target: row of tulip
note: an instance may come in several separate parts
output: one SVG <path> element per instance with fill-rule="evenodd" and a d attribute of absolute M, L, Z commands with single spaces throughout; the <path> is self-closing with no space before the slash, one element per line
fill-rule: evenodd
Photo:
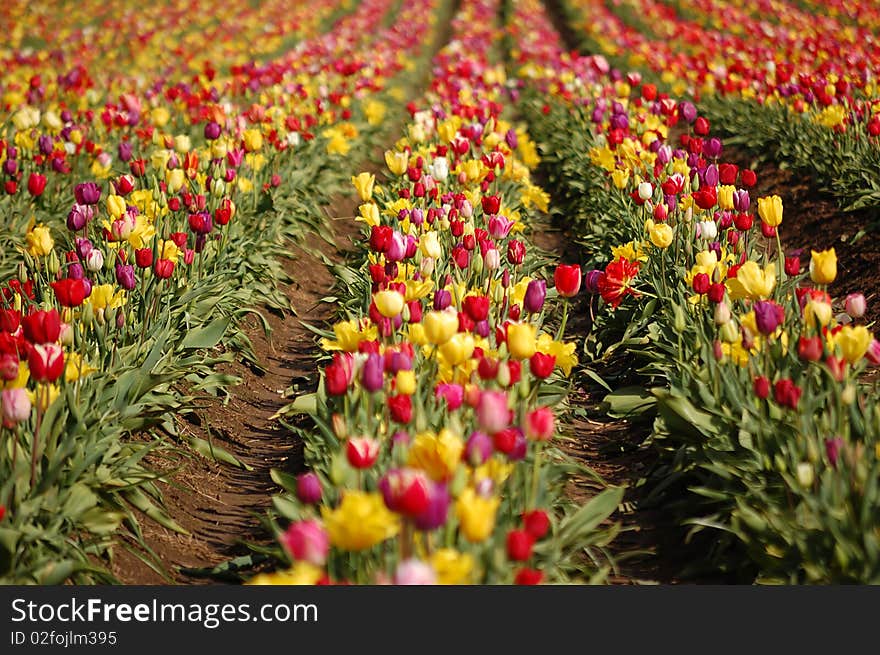
<path fill-rule="evenodd" d="M 585 552 L 597 556 L 613 532 L 599 527 L 620 501 L 620 490 L 608 489 L 577 508 L 561 490 L 573 465 L 553 446 L 557 433 L 555 410 L 567 393 L 569 375 L 576 363 L 575 344 L 563 341 L 569 300 L 582 288 L 578 265 L 556 265 L 550 285 L 544 277 L 545 266 L 526 237 L 532 211 L 547 209 L 548 195 L 532 182 L 529 171 L 540 161 L 526 132 L 509 122 L 508 86 L 500 56 L 499 0 L 463 0 L 452 25 L 452 41 L 436 55 L 429 95 L 411 106 L 412 118 L 403 137 L 385 155 L 385 184 L 366 172 L 351 178 L 361 201 L 358 219 L 366 227 L 357 265 L 343 269 L 342 300 L 347 312 L 320 343 L 331 356 L 317 394 L 297 398 L 290 410 L 311 412 L 315 428 L 305 434 L 307 460 L 311 470 L 296 477 L 274 473 L 287 492 L 275 498 L 276 555 L 290 567 L 252 578 L 251 584 L 342 583 L 449 584 L 597 580 L 609 569 L 585 558 Z"/>
<path fill-rule="evenodd" d="M 876 75 L 880 53 L 871 34 L 851 26 L 841 26 L 830 19 L 809 21 L 809 15 L 789 12 L 786 3 L 778 3 L 780 22 L 785 16 L 786 26 L 752 17 L 762 5 L 759 1 L 733 4 L 714 0 L 694 0 L 676 3 L 681 13 L 662 3 L 649 0 L 623 0 L 610 4 L 600 0 L 569 0 L 563 3 L 572 24 L 579 30 L 585 50 L 606 54 L 617 67 L 642 69 L 651 82 L 675 96 L 689 96 L 719 130 L 760 154 L 771 152 L 775 159 L 810 173 L 848 208 L 873 207 L 880 201 L 880 185 L 873 181 L 880 168 L 880 119 Z M 790 15 L 798 18 L 793 27 L 787 24 Z"/>
<path fill-rule="evenodd" d="M 620 341 L 595 353 L 599 359 L 621 349 L 638 359 L 645 388 L 617 390 L 606 398 L 614 416 L 655 416 L 650 444 L 659 454 L 645 503 L 654 501 L 688 527 L 695 544 L 694 561 L 751 580 L 799 582 L 877 581 L 880 577 L 880 416 L 877 384 L 861 380 L 866 367 L 880 365 L 880 344 L 864 324 L 865 300 L 861 293 L 834 300 L 826 290 L 838 274 L 835 251 L 812 252 L 806 267 L 797 254 L 785 256 L 778 236 L 787 218 L 779 196 L 753 197 L 756 174 L 724 161 L 722 144 L 692 103 L 666 96 L 634 72 L 624 76 L 600 56 L 570 57 L 538 2 L 518 3 L 511 33 L 525 95 L 521 105 L 545 157 L 548 174 L 559 190 L 557 210 L 575 220 L 594 270 L 586 274 L 586 285 L 608 310 L 599 312 L 587 350 L 616 333 Z M 683 134 L 676 144 L 669 139 L 676 131 Z"/>
<path fill-rule="evenodd" d="M 236 350 L 253 359 L 247 337 L 234 329 L 250 309 L 262 304 L 284 309 L 288 302 L 276 285 L 287 278 L 276 258 L 288 237 L 295 237 L 320 219 L 319 208 L 342 182 L 346 156 L 360 156 L 377 143 L 387 103 L 414 74 L 437 23 L 438 1 L 424 0 L 400 6 L 390 0 L 366 0 L 354 13 L 343 16 L 329 33 L 300 45 L 278 70 L 303 82 L 283 84 L 257 78 L 267 91 L 248 106 L 237 101 L 234 85 L 201 100 L 201 105 L 164 121 L 158 93 L 147 118 L 139 111 L 128 116 L 144 135 L 97 129 L 87 110 L 72 112 L 50 104 L 21 107 L 8 118 L 4 173 L 12 178 L 26 169 L 41 170 L 53 152 L 63 159 L 82 144 L 75 133 L 97 135 L 116 152 L 89 181 L 81 181 L 95 167 L 78 160 L 67 170 L 55 170 L 50 190 L 42 173 L 30 172 L 27 193 L 9 193 L 0 206 L 9 219 L 0 232 L 19 247 L 8 254 L 18 260 L 0 288 L 0 372 L 2 376 L 2 438 L 0 447 L 0 580 L 22 582 L 92 581 L 108 579 L 102 558 L 111 554 L 118 534 L 140 535 L 135 509 L 171 529 L 183 530 L 160 509 L 159 474 L 144 464 L 144 457 L 166 443 L 127 440 L 127 434 L 157 427 L 200 452 L 237 465 L 235 458 L 217 447 L 179 432 L 175 415 L 193 411 L 195 396 L 221 393 L 235 380 L 214 370 Z M 25 235 L 16 235 L 21 215 L 29 218 Z M 223 341 L 226 353 L 205 354 Z M 159 89 L 180 88 L 173 78 Z"/>

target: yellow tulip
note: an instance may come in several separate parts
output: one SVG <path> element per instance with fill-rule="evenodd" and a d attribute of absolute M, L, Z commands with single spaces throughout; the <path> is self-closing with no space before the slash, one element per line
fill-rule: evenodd
<path fill-rule="evenodd" d="M 809 270 L 812 281 L 817 284 L 826 285 L 834 281 L 837 274 L 837 258 L 834 247 L 829 250 L 821 251 L 811 251 L 811 258 Z"/>
<path fill-rule="evenodd" d="M 726 283 L 732 300 L 747 298 L 755 300 L 768 298 L 776 285 L 776 266 L 770 263 L 763 271 L 756 262 L 749 260 L 740 267 L 735 278 L 728 278 Z"/>
<path fill-rule="evenodd" d="M 170 113 L 168 109 L 164 107 L 157 107 L 152 109 L 150 115 L 152 123 L 158 127 L 164 127 L 170 119 Z"/>
<path fill-rule="evenodd" d="M 409 158 L 406 152 L 393 151 L 389 150 L 384 153 L 386 165 L 391 172 L 396 175 L 403 175 L 407 170 Z"/>
<path fill-rule="evenodd" d="M 776 227 L 782 223 L 783 215 L 783 206 L 781 198 L 777 195 L 773 195 L 759 198 L 757 202 L 759 215 L 762 221 L 769 226 Z"/>
<path fill-rule="evenodd" d="M 514 359 L 521 360 L 527 359 L 531 357 L 535 354 L 537 348 L 536 339 L 536 330 L 535 326 L 525 323 L 513 323 L 508 326 L 507 333 L 507 344 L 509 352 Z"/>
<path fill-rule="evenodd" d="M 40 257 L 45 256 L 51 253 L 54 246 L 54 241 L 51 235 L 50 229 L 42 224 L 33 228 L 26 234 L 27 250 L 28 254 L 34 257 Z"/>
<path fill-rule="evenodd" d="M 456 501 L 456 514 L 458 518 L 463 536 L 472 543 L 477 543 L 485 540 L 491 533 L 495 524 L 496 513 L 500 502 L 499 497 L 491 497 L 487 498 L 478 496 L 473 488 L 466 488 Z"/>
<path fill-rule="evenodd" d="M 322 506 L 321 512 L 330 541 L 332 545 L 343 550 L 354 551 L 368 549 L 396 535 L 400 526 L 398 517 L 386 508 L 381 494 L 358 491 L 346 491 L 338 508 L 334 510 Z"/>
<path fill-rule="evenodd" d="M 453 476 L 461 460 L 464 444 L 461 438 L 449 429 L 445 428 L 437 435 L 432 432 L 423 432 L 416 436 L 408 452 L 407 465 L 425 471 L 429 477 L 436 481 L 447 481 Z"/>
<path fill-rule="evenodd" d="M 615 169 L 612 173 L 612 180 L 615 187 L 619 189 L 622 189 L 626 187 L 629 181 L 630 174 L 629 170 Z"/>
<path fill-rule="evenodd" d="M 288 585 L 311 586 L 315 585 L 324 575 L 323 569 L 303 560 L 294 563 L 291 569 L 259 574 L 247 581 L 246 585 Z"/>
<path fill-rule="evenodd" d="M 717 194 L 717 200 L 720 207 L 725 210 L 730 210 L 734 209 L 734 202 L 733 198 L 734 196 L 735 186 L 731 185 L 722 185 L 718 187 Z"/>
<path fill-rule="evenodd" d="M 375 203 L 370 202 L 370 203 L 361 204 L 359 207 L 360 215 L 356 220 L 362 222 L 364 222 L 371 227 L 378 226 L 380 223 L 380 215 L 378 207 Z"/>
<path fill-rule="evenodd" d="M 370 200 L 372 196 L 373 188 L 375 181 L 375 175 L 365 172 L 363 172 L 358 175 L 351 178 L 351 182 L 355 187 L 362 201 L 366 202 Z"/>
<path fill-rule="evenodd" d="M 372 325 L 362 329 L 357 320 L 351 320 L 349 321 L 342 321 L 334 324 L 333 329 L 336 340 L 332 341 L 325 338 L 321 340 L 321 347 L 328 351 L 339 350 L 346 352 L 357 352 L 360 342 L 374 340 L 378 334 L 376 326 Z"/>
<path fill-rule="evenodd" d="M 830 323 L 832 316 L 832 309 L 830 304 L 816 300 L 812 300 L 806 304 L 804 311 L 805 321 L 808 325 L 812 325 L 814 320 L 821 326 L 825 326 Z"/>
<path fill-rule="evenodd" d="M 440 346 L 440 352 L 443 358 L 449 365 L 454 366 L 463 363 L 472 356 L 475 346 L 474 340 L 472 334 L 462 333 L 456 333 L 449 339 Z"/>
<path fill-rule="evenodd" d="M 423 255 L 435 259 L 439 259 L 442 255 L 442 249 L 437 232 L 432 231 L 421 236 L 419 243 L 419 247 Z"/>
<path fill-rule="evenodd" d="M 664 249 L 671 245 L 673 238 L 673 229 L 666 223 L 655 224 L 653 220 L 647 219 L 646 225 L 651 243 L 656 247 Z"/>
<path fill-rule="evenodd" d="M 873 339 L 873 335 L 865 326 L 861 325 L 854 326 L 846 325 L 837 334 L 835 338 L 836 345 L 840 347 L 842 356 L 851 364 L 858 362 L 866 353 Z"/>
<path fill-rule="evenodd" d="M 192 147 L 190 136 L 181 134 L 174 137 L 174 148 L 177 152 L 182 153 L 186 153 L 190 151 Z"/>
<path fill-rule="evenodd" d="M 423 346 L 429 343 L 424 327 L 423 323 L 410 323 L 408 331 L 408 340 L 414 344 L 414 345 Z"/>
<path fill-rule="evenodd" d="M 404 306 L 404 296 L 398 292 L 393 290 L 384 290 L 373 295 L 373 300 L 380 314 L 387 318 L 392 318 L 398 316 L 401 312 Z"/>
<path fill-rule="evenodd" d="M 118 307 L 124 304 L 125 300 L 125 294 L 124 290 L 120 290 L 114 293 L 114 285 L 110 284 L 94 285 L 88 299 L 94 310 L 98 310 L 105 309 L 109 307 Z"/>
<path fill-rule="evenodd" d="M 108 211 L 114 218 L 119 219 L 126 211 L 126 201 L 120 196 L 113 194 L 108 196 L 106 203 Z"/>
<path fill-rule="evenodd" d="M 451 548 L 443 548 L 435 552 L 430 558 L 430 562 L 437 574 L 437 582 L 442 585 L 459 585 L 471 582 L 471 577 L 474 567 L 474 557 L 468 553 L 461 553 Z"/>
<path fill-rule="evenodd" d="M 249 152 L 253 152 L 261 149 L 263 145 L 263 137 L 261 132 L 257 129 L 251 128 L 243 132 L 242 137 L 245 150 Z"/>
<path fill-rule="evenodd" d="M 173 194 L 180 190 L 185 185 L 185 174 L 182 168 L 176 168 L 171 170 L 166 170 L 166 182 L 169 192 Z"/>
<path fill-rule="evenodd" d="M 397 393 L 405 395 L 411 395 L 415 393 L 417 386 L 414 370 L 401 370 L 396 374 L 395 383 L 395 388 Z"/>
<path fill-rule="evenodd" d="M 386 114 L 386 105 L 376 100 L 369 100 L 364 105 L 363 111 L 368 123 L 373 126 L 381 124 Z"/>
<path fill-rule="evenodd" d="M 445 343 L 451 339 L 456 333 L 458 329 L 458 319 L 457 314 L 453 311 L 430 311 L 425 314 L 423 321 L 425 335 L 429 342 L 436 345 L 440 345 Z"/>

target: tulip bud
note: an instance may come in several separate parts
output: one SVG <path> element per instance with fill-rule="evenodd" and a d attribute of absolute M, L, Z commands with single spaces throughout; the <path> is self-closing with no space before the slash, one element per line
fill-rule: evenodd
<path fill-rule="evenodd" d="M 47 266 L 48 270 L 53 276 L 57 274 L 60 269 L 60 263 L 59 259 L 55 250 L 53 249 L 50 254 L 47 262 Z"/>
<path fill-rule="evenodd" d="M 731 320 L 731 311 L 727 304 L 723 302 L 716 304 L 714 314 L 714 321 L 717 326 L 723 326 Z"/>
<path fill-rule="evenodd" d="M 814 467 L 808 462 L 800 462 L 796 468 L 796 476 L 800 485 L 804 487 L 812 487 L 814 480 Z"/>
<path fill-rule="evenodd" d="M 860 293 L 853 293 L 846 296 L 845 306 L 845 310 L 848 315 L 853 318 L 860 318 L 864 316 L 866 311 L 866 301 L 864 295 Z"/>

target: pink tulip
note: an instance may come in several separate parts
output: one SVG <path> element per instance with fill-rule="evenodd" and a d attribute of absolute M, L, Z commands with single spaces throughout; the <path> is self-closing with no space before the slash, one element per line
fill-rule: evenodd
<path fill-rule="evenodd" d="M 329 537 L 323 525 L 316 518 L 292 523 L 279 538 L 282 545 L 294 560 L 305 561 L 320 567 L 326 562 L 329 549 Z"/>
<path fill-rule="evenodd" d="M 484 431 L 490 434 L 494 434 L 503 430 L 509 425 L 511 413 L 508 407 L 508 400 L 506 392 L 496 391 L 484 391 L 480 397 L 480 401 L 477 407 L 477 417 L 480 428 Z"/>

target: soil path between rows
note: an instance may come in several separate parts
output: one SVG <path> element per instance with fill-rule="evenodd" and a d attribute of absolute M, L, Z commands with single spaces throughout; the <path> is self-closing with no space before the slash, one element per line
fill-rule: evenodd
<path fill-rule="evenodd" d="M 262 311 L 272 331 L 267 335 L 256 317 L 249 318 L 242 327 L 252 342 L 263 371 L 239 361 L 223 366 L 222 372 L 241 377 L 241 383 L 230 389 L 229 403 L 213 402 L 188 421 L 180 421 L 180 431 L 205 439 L 229 451 L 252 470 L 237 468 L 185 452 L 181 461 L 177 452 L 173 460 L 155 457 L 150 463 L 159 470 L 169 471 L 168 482 L 160 485 L 168 513 L 191 535 L 181 535 L 150 521 L 143 521 L 145 541 L 176 583 L 197 582 L 202 579 L 184 574 L 178 569 L 211 567 L 248 552 L 242 541 L 265 541 L 267 536 L 261 528 L 259 517 L 267 510 L 276 487 L 269 477 L 272 468 L 295 471 L 302 467 L 302 445 L 292 432 L 271 417 L 289 401 L 282 393 L 292 385 L 311 390 L 317 385 L 315 335 L 301 323 L 322 325 L 332 318 L 333 306 L 320 300 L 331 292 L 335 277 L 314 252 L 319 249 L 332 260 L 341 261 L 358 227 L 352 219 L 357 204 L 350 198 L 337 198 L 327 211 L 329 217 L 326 223 L 335 247 L 311 233 L 300 246 L 291 246 L 292 255 L 282 261 L 293 282 L 282 287 L 297 314 Z M 127 584 L 160 584 L 168 581 L 134 555 L 121 551 L 112 568 L 116 576 Z"/>

